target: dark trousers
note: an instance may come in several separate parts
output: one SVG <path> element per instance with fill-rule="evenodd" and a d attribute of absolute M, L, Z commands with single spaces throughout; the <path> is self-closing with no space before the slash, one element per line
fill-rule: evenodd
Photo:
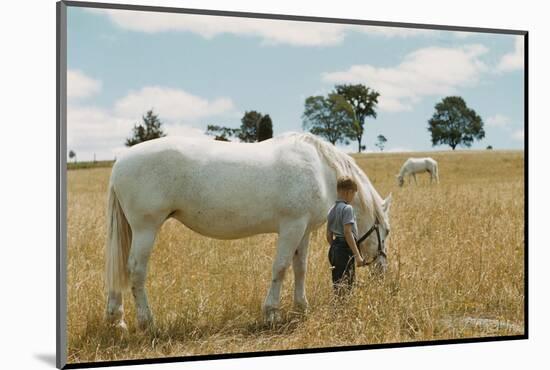
<path fill-rule="evenodd" d="M 342 292 L 342 288 L 349 290 L 353 285 L 355 274 L 355 258 L 350 248 L 344 238 L 335 238 L 332 242 L 329 251 L 329 256 L 328 254 L 329 261 L 332 267 L 332 280 L 334 289 L 336 293 Z"/>

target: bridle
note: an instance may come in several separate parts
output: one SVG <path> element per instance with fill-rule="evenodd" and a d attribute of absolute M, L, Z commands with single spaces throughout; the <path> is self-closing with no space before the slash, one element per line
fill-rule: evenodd
<path fill-rule="evenodd" d="M 371 261 L 365 262 L 365 265 L 369 265 L 373 263 L 380 256 L 384 256 L 382 257 L 387 258 L 386 252 L 384 250 L 382 242 L 380 235 L 379 227 L 380 225 L 377 219 L 376 218 L 375 222 L 371 228 L 362 236 L 356 242 L 357 247 L 359 250 L 359 244 L 362 242 L 367 238 L 374 232 L 376 232 L 377 239 L 378 243 L 378 247 L 377 254 Z M 388 231 L 386 236 L 386 238 L 389 233 L 389 231 Z M 360 254 L 360 249 L 359 252 Z"/>

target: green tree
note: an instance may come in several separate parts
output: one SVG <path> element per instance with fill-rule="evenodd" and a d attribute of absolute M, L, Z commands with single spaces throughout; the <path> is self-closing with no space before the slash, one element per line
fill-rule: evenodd
<path fill-rule="evenodd" d="M 449 145 L 454 150 L 458 145 L 470 147 L 474 140 L 479 140 L 485 137 L 485 133 L 483 127 L 483 122 L 481 118 L 474 110 L 469 108 L 461 97 L 455 96 L 450 96 L 445 98 L 440 102 L 435 105 L 435 112 L 429 122 L 428 130 L 431 134 L 432 145 Z"/>
<path fill-rule="evenodd" d="M 240 131 L 238 135 L 239 139 L 243 142 L 256 142 L 258 139 L 258 127 L 259 123 L 263 116 L 262 114 L 256 111 L 247 111 L 241 120 L 242 124 L 241 123 Z"/>
<path fill-rule="evenodd" d="M 330 94 L 327 98 L 320 96 L 311 96 L 306 99 L 305 104 L 305 109 L 302 117 L 303 121 L 303 128 L 314 134 L 322 137 L 334 145 L 337 143 L 349 144 L 348 138 L 352 135 L 351 128 L 353 124 L 353 118 L 343 97 L 336 94 Z"/>
<path fill-rule="evenodd" d="M 223 126 L 211 125 L 207 126 L 206 134 L 215 136 L 215 140 L 229 141 L 229 137 L 238 137 L 241 142 L 253 142 L 262 141 L 272 137 L 273 135 L 273 126 L 272 121 L 269 115 L 264 115 L 256 111 L 250 111 L 245 113 L 241 120 L 241 128 L 235 129 Z"/>
<path fill-rule="evenodd" d="M 383 135 L 378 135 L 377 138 L 377 143 L 375 145 L 381 150 L 379 151 L 383 151 L 385 145 L 387 141 L 386 137 Z"/>
<path fill-rule="evenodd" d="M 132 146 L 139 143 L 150 140 L 166 136 L 162 129 L 162 123 L 159 119 L 158 116 L 153 113 L 153 110 L 148 110 L 145 116 L 142 116 L 143 123 L 134 125 L 133 132 L 131 137 L 126 139 L 125 146 Z"/>
<path fill-rule="evenodd" d="M 68 154 L 69 158 L 72 159 L 74 158 L 74 162 L 76 163 L 76 153 L 72 150 L 70 150 Z"/>
<path fill-rule="evenodd" d="M 357 141 L 359 153 L 360 151 L 365 148 L 362 144 L 362 140 L 364 132 L 365 119 L 368 117 L 376 118 L 377 116 L 375 109 L 378 102 L 379 93 L 361 84 L 351 85 L 335 85 L 335 93 L 343 97 L 346 104 L 342 103 L 340 108 L 346 110 L 353 119 L 349 136 L 349 138 Z"/>
<path fill-rule="evenodd" d="M 260 142 L 269 139 L 273 137 L 273 128 L 272 121 L 269 115 L 265 114 L 260 120 L 258 124 L 257 133 L 257 141 Z"/>
<path fill-rule="evenodd" d="M 207 127 L 206 134 L 215 136 L 214 140 L 223 141 L 230 141 L 229 138 L 238 135 L 240 131 L 240 129 L 235 129 L 222 126 L 212 125 L 208 125 Z"/>

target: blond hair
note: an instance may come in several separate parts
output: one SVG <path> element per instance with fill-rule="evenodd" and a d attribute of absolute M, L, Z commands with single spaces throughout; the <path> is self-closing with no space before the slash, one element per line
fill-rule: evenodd
<path fill-rule="evenodd" d="M 350 190 L 357 191 L 358 189 L 357 183 L 350 177 L 348 176 L 344 176 L 337 179 L 337 191 L 343 191 Z"/>

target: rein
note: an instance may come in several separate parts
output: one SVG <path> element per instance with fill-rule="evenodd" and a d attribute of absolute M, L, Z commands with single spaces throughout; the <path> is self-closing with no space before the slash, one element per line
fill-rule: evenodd
<path fill-rule="evenodd" d="M 377 239 L 378 243 L 378 253 L 371 261 L 365 262 L 365 265 L 369 265 L 371 264 L 380 256 L 387 258 L 387 256 L 384 250 L 383 251 L 382 243 L 380 235 L 379 226 L 378 220 L 376 220 L 373 226 L 362 236 L 356 242 L 358 248 L 359 250 L 359 244 L 365 240 L 367 238 L 374 232 L 376 232 Z M 359 252 L 360 254 L 360 249 Z"/>

